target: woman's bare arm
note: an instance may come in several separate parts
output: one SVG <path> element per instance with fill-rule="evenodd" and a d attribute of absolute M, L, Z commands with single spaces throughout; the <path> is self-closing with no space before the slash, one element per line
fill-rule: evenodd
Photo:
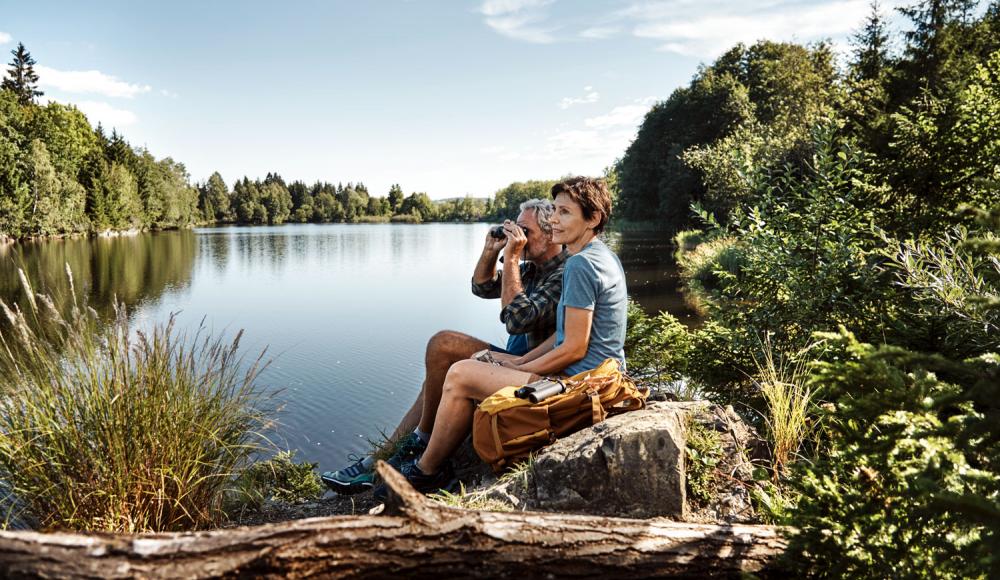
<path fill-rule="evenodd" d="M 539 375 L 544 375 L 559 372 L 574 363 L 584 358 L 587 352 L 593 318 L 593 311 L 574 307 L 565 307 L 564 329 L 565 333 L 564 342 L 555 348 L 550 347 L 555 341 L 555 334 L 519 360 L 513 361 L 517 369 Z M 542 350 L 546 345 L 548 350 Z"/>

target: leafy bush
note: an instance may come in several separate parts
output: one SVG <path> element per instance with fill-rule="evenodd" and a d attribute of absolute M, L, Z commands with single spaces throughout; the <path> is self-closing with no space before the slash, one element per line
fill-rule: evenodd
<path fill-rule="evenodd" d="M 800 530 L 791 540 L 788 561 L 803 573 L 828 577 L 981 577 L 994 553 L 985 541 L 997 531 L 943 504 L 946 498 L 987 497 L 996 509 L 997 471 L 984 470 L 975 447 L 982 447 L 982 441 L 966 448 L 950 433 L 955 427 L 984 419 L 973 403 L 955 401 L 969 375 L 977 370 L 999 377 L 996 358 L 961 364 L 888 346 L 876 347 L 859 342 L 849 333 L 844 331 L 826 337 L 843 349 L 842 359 L 819 366 L 813 385 L 827 390 L 836 402 L 836 409 L 828 418 L 829 448 L 792 480 L 801 497 L 791 522 Z"/>
<path fill-rule="evenodd" d="M 1000 352 L 1000 309 L 990 307 L 989 298 L 998 299 L 997 289 L 1000 285 L 1000 256 L 968 252 L 970 237 L 967 228 L 956 227 L 934 242 L 909 241 L 900 244 L 890 258 L 898 277 L 897 285 L 909 293 L 914 301 L 914 315 L 925 325 L 940 329 L 933 343 L 921 346 L 959 358 L 985 352 Z M 984 234 L 983 241 L 997 239 L 990 234 Z"/>
<path fill-rule="evenodd" d="M 684 230 L 675 235 L 674 242 L 677 248 L 675 255 L 675 261 L 680 262 L 686 253 L 692 251 L 699 245 L 708 239 L 708 234 L 702 230 Z"/>
<path fill-rule="evenodd" d="M 252 463 L 239 475 L 232 490 L 227 511 L 252 507 L 259 507 L 268 499 L 288 503 L 299 503 L 323 496 L 324 488 L 316 472 L 317 463 L 294 462 L 295 451 L 281 451 L 268 460 Z"/>
<path fill-rule="evenodd" d="M 735 237 L 718 237 L 700 243 L 691 250 L 683 253 L 678 252 L 678 265 L 688 293 L 685 299 L 704 314 L 715 302 L 714 297 L 718 295 L 726 284 L 739 277 L 743 259 L 741 250 Z"/>
<path fill-rule="evenodd" d="M 881 265 L 884 260 L 879 251 L 884 245 L 870 202 L 872 187 L 867 185 L 858 154 L 847 145 L 837 145 L 829 127 L 816 129 L 816 151 L 808 173 L 781 172 L 760 183 L 762 203 L 744 214 L 733 228 L 744 249 L 739 277 L 722 287 L 717 299 L 726 306 L 722 318 L 729 327 L 772 333 L 775 345 L 783 350 L 804 347 L 813 331 L 835 329 L 842 324 L 867 337 L 881 336 L 886 312 L 893 304 L 890 289 L 891 276 Z"/>
<path fill-rule="evenodd" d="M 50 297 L 34 293 L 21 272 L 31 309 L 27 312 L 2 304 L 10 326 L 0 334 L 0 353 L 5 387 L 0 415 L 0 479 L 10 485 L 12 505 L 24 506 L 26 513 L 19 515 L 41 528 L 130 532 L 181 530 L 205 527 L 220 521 L 223 492 L 233 476 L 257 448 L 256 434 L 264 424 L 263 400 L 254 386 L 260 360 L 246 368 L 239 352 L 239 335 L 229 344 L 199 332 L 189 341 L 175 330 L 172 320 L 147 332 L 132 332 L 122 307 L 105 327 L 87 304 L 78 302 L 73 287 L 64 307 L 57 307 Z"/>
<path fill-rule="evenodd" d="M 1000 305 L 999 240 L 989 231 L 967 240 L 961 231 L 928 245 L 903 244 L 898 258 L 900 286 L 917 297 L 918 315 L 952 321 L 956 340 L 945 340 L 945 346 L 961 341 L 970 358 L 917 353 L 898 347 L 865 345 L 845 330 L 826 336 L 841 353 L 817 365 L 812 385 L 823 390 L 836 406 L 827 423 L 829 449 L 801 471 L 794 485 L 802 495 L 792 521 L 800 530 L 790 545 L 789 562 L 807 574 L 861 577 L 997 577 L 1000 568 L 1000 355 L 986 350 L 996 348 L 996 314 Z M 1000 208 L 978 214 L 981 225 L 1000 230 Z"/>
<path fill-rule="evenodd" d="M 689 420 L 685 429 L 686 444 L 685 449 L 685 483 L 688 496 L 698 505 L 705 505 L 713 499 L 720 484 L 720 478 L 717 466 L 723 457 L 722 442 L 720 434 L 716 431 L 703 425 L 695 420 Z"/>
<path fill-rule="evenodd" d="M 625 344 L 625 351 L 629 375 L 660 385 L 681 380 L 686 370 L 688 354 L 691 348 L 689 334 L 685 326 L 668 313 L 664 312 L 652 317 L 648 316 L 636 302 L 630 300 L 628 310 L 627 332 Z"/>
<path fill-rule="evenodd" d="M 700 328 L 691 334 L 691 344 L 688 356 L 687 368 L 690 378 L 709 399 L 717 403 L 739 405 L 741 412 L 747 406 L 760 410 L 764 409 L 760 403 L 759 390 L 755 388 L 751 380 L 755 365 L 753 352 L 741 347 L 740 331 L 735 331 L 713 320 L 709 320 Z M 751 415 L 751 419 L 760 415 Z"/>

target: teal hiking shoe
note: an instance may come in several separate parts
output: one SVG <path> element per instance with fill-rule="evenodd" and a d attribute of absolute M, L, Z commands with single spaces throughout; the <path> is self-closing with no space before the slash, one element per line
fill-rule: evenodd
<path fill-rule="evenodd" d="M 334 492 L 344 495 L 356 494 L 373 488 L 375 475 L 373 470 L 366 468 L 363 464 L 365 457 L 352 456 L 348 458 L 354 461 L 351 465 L 336 471 L 328 471 L 321 474 L 321 480 Z"/>
<path fill-rule="evenodd" d="M 428 445 L 415 433 L 411 432 L 398 442 L 395 453 L 385 461 L 396 470 L 400 471 L 403 463 L 414 460 L 422 454 Z"/>

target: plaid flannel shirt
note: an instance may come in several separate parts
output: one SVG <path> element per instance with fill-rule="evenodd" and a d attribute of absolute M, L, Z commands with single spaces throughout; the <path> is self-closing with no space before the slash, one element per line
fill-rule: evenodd
<path fill-rule="evenodd" d="M 543 342 L 555 332 L 556 312 L 562 289 L 563 268 L 568 255 L 564 249 L 561 253 L 538 266 L 530 261 L 521 262 L 519 268 L 524 291 L 518 294 L 500 313 L 500 321 L 504 323 L 509 334 L 527 334 L 529 351 Z M 498 271 L 494 279 L 482 284 L 472 283 L 472 293 L 482 298 L 500 298 L 502 289 L 502 271 Z"/>

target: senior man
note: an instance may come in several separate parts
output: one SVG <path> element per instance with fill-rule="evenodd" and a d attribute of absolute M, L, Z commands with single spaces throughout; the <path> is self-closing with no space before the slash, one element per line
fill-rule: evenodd
<path fill-rule="evenodd" d="M 556 309 L 561 293 L 563 268 L 567 255 L 560 245 L 553 243 L 549 221 L 553 211 L 551 201 L 532 199 L 521 204 L 517 221 L 506 220 L 502 226 L 504 235 L 498 238 L 488 233 L 472 278 L 472 291 L 476 296 L 489 299 L 499 298 L 501 302 L 500 318 L 510 335 L 505 347 L 501 348 L 466 334 L 448 330 L 438 332 L 428 342 L 425 355 L 425 376 L 420 394 L 389 440 L 397 443 L 395 452 L 388 462 L 398 469 L 401 463 L 422 453 L 429 441 L 446 374 L 451 365 L 484 349 L 521 356 L 549 337 L 555 330 Z M 354 459 L 352 464 L 342 469 L 323 473 L 321 479 L 333 490 L 342 494 L 358 493 L 374 486 L 374 456 L 366 456 Z M 497 260 L 502 250 L 502 271 L 497 272 Z"/>

